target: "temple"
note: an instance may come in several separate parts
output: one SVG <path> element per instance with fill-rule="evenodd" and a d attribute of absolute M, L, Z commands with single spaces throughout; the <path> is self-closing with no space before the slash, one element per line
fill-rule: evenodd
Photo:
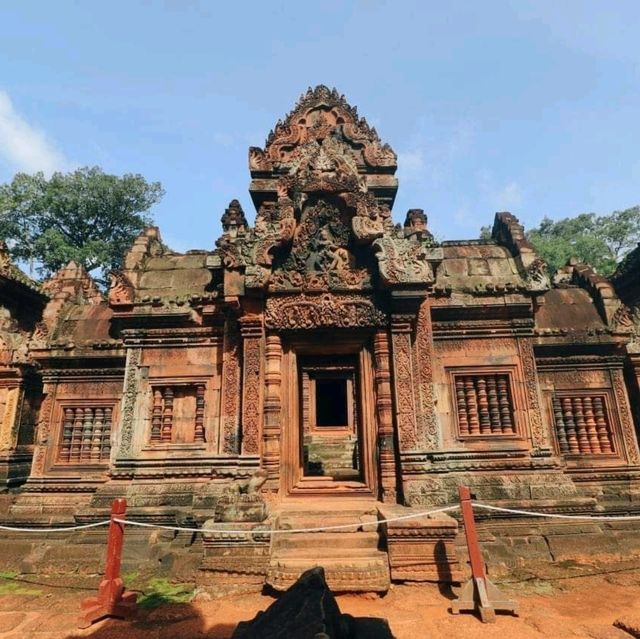
<path fill-rule="evenodd" d="M 30 280 L 11 263 L 5 246 L 0 250 L 0 477 L 3 487 L 2 521 L 34 525 L 93 521 L 104 518 L 114 497 L 127 497 L 131 520 L 210 528 L 197 545 L 195 567 L 203 584 L 228 581 L 285 588 L 305 569 L 321 561 L 335 590 L 386 590 L 391 580 L 455 580 L 461 569 L 456 553 L 457 520 L 443 513 L 377 526 L 377 520 L 456 503 L 458 486 L 466 483 L 483 502 L 560 514 L 640 514 L 640 457 L 636 433 L 640 390 L 640 247 L 627 258 L 610 280 L 574 260 L 554 274 L 526 240 L 522 225 L 510 212 L 496 213 L 491 240 L 434 241 L 423 209 L 409 209 L 402 225 L 394 223 L 391 213 L 398 186 L 396 154 L 336 91 L 320 86 L 303 95 L 291 113 L 271 131 L 263 148 L 249 148 L 250 194 L 256 213 L 253 225 L 235 198 L 222 215 L 222 234 L 213 247 L 179 254 L 166 248 L 156 227 L 147 228 L 135 241 L 104 295 L 82 268 L 72 262 L 41 285 Z M 492 538 L 486 549 L 506 561 L 521 547 L 557 558 L 584 542 L 584 529 L 529 523 L 526 529 L 504 516 L 485 523 Z M 353 523 L 357 528 L 269 538 L 265 530 Z M 614 540 L 619 550 L 640 545 L 622 526 Z M 593 524 L 586 547 L 601 533 Z"/>

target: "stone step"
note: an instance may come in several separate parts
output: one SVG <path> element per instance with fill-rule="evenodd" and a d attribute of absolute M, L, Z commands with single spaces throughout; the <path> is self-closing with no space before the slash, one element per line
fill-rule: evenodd
<path fill-rule="evenodd" d="M 284 591 L 294 583 L 302 573 L 311 568 L 318 566 L 324 567 L 327 583 L 333 592 L 386 592 L 390 585 L 390 578 L 388 561 L 386 553 L 378 551 L 374 552 L 370 551 L 363 555 L 356 555 L 340 557 L 317 557 L 318 554 L 325 555 L 325 548 L 319 548 L 316 553 L 316 557 L 308 557 L 300 556 L 295 553 L 285 553 L 272 557 L 269 566 L 266 582 L 276 590 Z"/>
<path fill-rule="evenodd" d="M 274 538 L 273 549 L 295 550 L 307 550 L 324 555 L 336 551 L 344 554 L 347 548 L 349 552 L 363 550 L 374 551 L 378 549 L 380 538 L 377 532 L 354 532 L 345 533 L 334 531 L 318 533 L 297 533 L 289 535 L 278 535 Z"/>
<path fill-rule="evenodd" d="M 325 534 L 331 532 L 347 534 L 362 531 L 375 532 L 377 529 L 377 515 L 373 514 L 364 514 L 360 512 L 343 514 L 333 513 L 315 513 L 297 514 L 293 515 L 289 513 L 281 514 L 278 520 L 278 528 L 285 529 L 317 528 L 323 526 L 345 526 L 353 523 L 353 527 L 343 528 L 337 530 L 321 531 L 317 531 Z"/>

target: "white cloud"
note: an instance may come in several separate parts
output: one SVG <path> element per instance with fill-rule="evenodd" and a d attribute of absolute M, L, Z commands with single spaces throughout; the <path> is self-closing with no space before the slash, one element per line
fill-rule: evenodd
<path fill-rule="evenodd" d="M 494 206 L 499 210 L 509 210 L 513 208 L 517 208 L 522 202 L 523 198 L 519 183 L 512 181 L 496 192 L 494 196 Z"/>
<path fill-rule="evenodd" d="M 71 164 L 60 151 L 56 149 L 43 132 L 29 124 L 15 109 L 8 94 L 0 89 L 0 158 L 7 162 L 13 169 L 30 173 L 41 171 L 48 175 L 57 170 L 64 170 L 70 168 Z"/>

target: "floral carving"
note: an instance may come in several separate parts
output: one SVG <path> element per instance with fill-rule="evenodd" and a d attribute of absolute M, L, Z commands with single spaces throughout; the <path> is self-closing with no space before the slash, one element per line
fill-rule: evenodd
<path fill-rule="evenodd" d="M 240 441 L 239 424 L 240 398 L 240 337 L 237 322 L 234 318 L 228 317 L 225 326 L 223 353 L 222 391 L 222 432 L 223 436 L 222 451 L 226 454 L 238 454 Z"/>
<path fill-rule="evenodd" d="M 629 462 L 635 465 L 640 464 L 640 458 L 629 406 L 627 398 L 627 393 L 622 370 L 617 369 L 611 371 L 612 380 L 614 393 L 619 416 L 622 433 Z"/>
<path fill-rule="evenodd" d="M 138 375 L 142 352 L 142 348 L 130 348 L 128 354 L 125 375 L 124 388 L 122 401 L 121 436 L 119 451 L 119 456 L 127 458 L 132 454 L 134 419 L 135 409 L 138 392 Z"/>
<path fill-rule="evenodd" d="M 266 311 L 265 320 L 267 327 L 284 330 L 292 330 L 304 328 L 335 327 L 346 327 L 344 328 L 382 326 L 386 323 L 386 314 L 377 308 L 371 299 L 363 296 L 327 294 L 314 296 L 310 295 L 300 294 L 291 296 L 269 298 L 266 303 Z"/>

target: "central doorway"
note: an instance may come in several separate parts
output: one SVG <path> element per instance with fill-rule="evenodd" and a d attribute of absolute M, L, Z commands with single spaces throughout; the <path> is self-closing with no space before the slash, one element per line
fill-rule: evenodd
<path fill-rule="evenodd" d="M 376 495 L 377 480 L 375 460 L 376 424 L 372 357 L 367 340 L 336 340 L 336 335 L 316 335 L 312 343 L 309 338 L 293 337 L 283 341 L 282 381 L 283 385 L 283 436 L 281 453 L 283 487 L 288 495 L 316 493 L 329 494 Z"/>
<path fill-rule="evenodd" d="M 356 356 L 337 356 L 332 358 L 320 357 L 308 357 L 300 359 L 301 420 L 303 452 L 303 477 L 326 477 L 335 480 L 362 481 L 362 463 L 360 457 L 358 418 L 359 413 L 357 392 L 359 379 Z"/>

